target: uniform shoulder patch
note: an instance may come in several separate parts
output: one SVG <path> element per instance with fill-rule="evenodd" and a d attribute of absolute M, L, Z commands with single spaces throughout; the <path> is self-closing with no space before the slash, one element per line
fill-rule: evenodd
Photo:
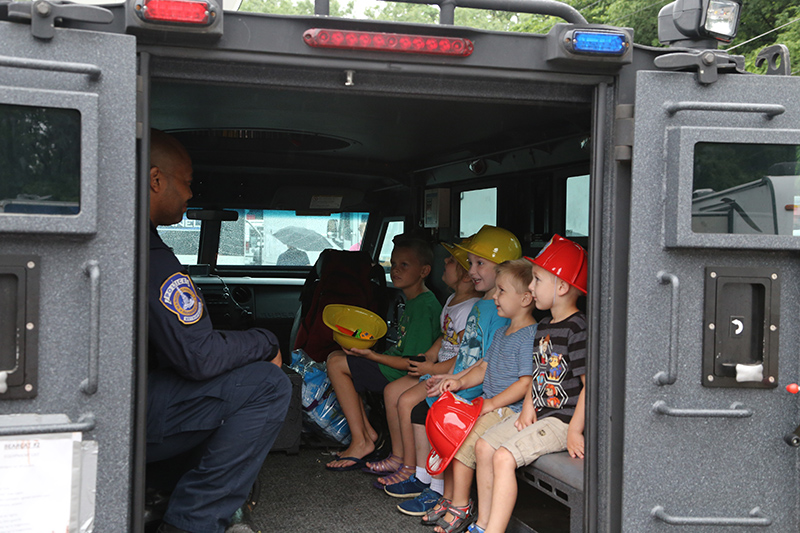
<path fill-rule="evenodd" d="M 175 314 L 183 324 L 193 324 L 201 319 L 203 311 L 203 301 L 198 295 L 196 290 L 189 276 L 184 273 L 178 272 L 167 278 L 160 288 L 160 301 L 168 310 Z"/>

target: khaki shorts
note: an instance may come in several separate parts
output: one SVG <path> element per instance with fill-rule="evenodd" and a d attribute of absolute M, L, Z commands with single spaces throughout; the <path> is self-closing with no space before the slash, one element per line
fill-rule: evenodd
<path fill-rule="evenodd" d="M 475 425 L 455 455 L 455 459 L 472 469 L 476 467 L 476 458 L 474 448 L 476 441 L 481 437 L 491 428 L 508 419 L 512 419 L 512 426 L 513 428 L 513 420 L 517 420 L 518 414 L 506 406 L 483 414 L 477 421 Z"/>
<path fill-rule="evenodd" d="M 568 424 L 553 416 L 542 419 L 520 431 L 514 425 L 518 417 L 514 416 L 501 422 L 485 431 L 481 437 L 495 449 L 502 446 L 510 451 L 516 460 L 517 468 L 530 464 L 542 455 L 566 450 Z"/>

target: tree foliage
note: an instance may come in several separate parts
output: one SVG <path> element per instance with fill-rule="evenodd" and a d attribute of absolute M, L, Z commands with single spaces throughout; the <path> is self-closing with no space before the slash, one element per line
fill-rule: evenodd
<path fill-rule="evenodd" d="M 793 74 L 800 73 L 800 7 L 795 0 L 746 0 L 743 5 L 741 23 L 735 40 L 729 44 L 721 43 L 720 49 L 732 48 L 731 53 L 745 56 L 748 71 L 765 72 L 766 66 L 755 68 L 755 59 L 760 50 L 772 44 L 785 44 L 796 61 Z M 589 22 L 634 28 L 635 43 L 651 46 L 659 46 L 657 26 L 659 11 L 672 0 L 561 0 L 577 9 Z M 455 15 L 455 24 L 487 30 L 545 33 L 561 19 L 549 16 L 457 8 Z M 365 10 L 362 17 L 379 20 L 436 24 L 439 19 L 439 6 L 393 2 L 376 2 Z M 310 15 L 314 12 L 313 0 L 245 0 L 240 10 L 281 14 Z M 331 15 L 345 17 L 359 16 L 352 0 L 343 5 L 336 0 L 331 0 Z"/>

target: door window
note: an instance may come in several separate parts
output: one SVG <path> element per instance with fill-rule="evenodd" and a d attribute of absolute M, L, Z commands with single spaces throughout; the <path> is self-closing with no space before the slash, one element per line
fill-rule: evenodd
<path fill-rule="evenodd" d="M 0 104 L 0 213 L 51 215 L 77 215 L 80 211 L 81 138 L 81 116 L 78 110 L 6 104 Z"/>
<path fill-rule="evenodd" d="M 758 145 L 731 143 L 699 143 L 695 145 L 692 196 L 692 231 L 696 233 L 780 235 L 800 236 L 800 145 Z"/>

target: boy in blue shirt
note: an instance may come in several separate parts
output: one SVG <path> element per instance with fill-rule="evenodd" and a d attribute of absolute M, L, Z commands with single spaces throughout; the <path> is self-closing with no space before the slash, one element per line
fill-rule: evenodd
<path fill-rule="evenodd" d="M 493 299 L 498 315 L 511 320 L 508 325 L 498 329 L 484 359 L 460 377 L 454 376 L 441 382 L 439 392 L 468 390 L 482 384 L 484 401 L 481 416 L 456 454 L 445 478 L 445 494 L 452 494 L 452 499 L 446 506 L 447 510 L 436 522 L 438 533 L 460 533 L 473 521 L 473 506 L 470 495 L 476 464 L 475 443 L 481 435 L 494 425 L 506 419 L 515 418 L 522 407 L 522 401 L 532 382 L 533 364 L 532 357 L 536 327 L 536 322 L 532 315 L 533 296 L 528 287 L 532 279 L 530 265 L 527 261 L 520 259 L 502 263 L 496 267 L 496 288 Z"/>

